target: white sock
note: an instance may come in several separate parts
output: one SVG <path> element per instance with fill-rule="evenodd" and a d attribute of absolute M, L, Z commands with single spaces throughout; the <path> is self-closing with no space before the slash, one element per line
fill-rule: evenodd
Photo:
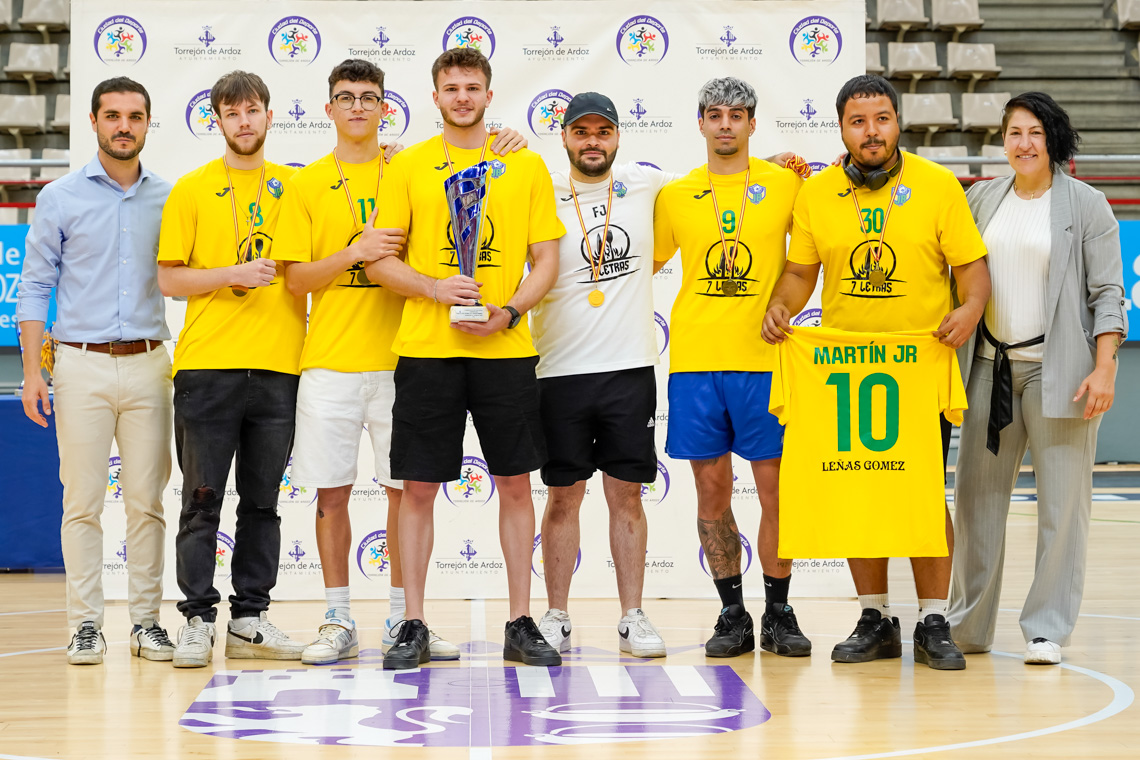
<path fill-rule="evenodd" d="M 927 614 L 938 614 L 946 617 L 948 610 L 948 599 L 925 599 L 919 598 L 919 619 L 923 620 Z"/>
<path fill-rule="evenodd" d="M 327 608 L 326 618 L 333 617 L 347 621 L 351 621 L 350 598 L 350 589 L 348 585 L 343 587 L 325 587 L 325 593 Z"/>
<path fill-rule="evenodd" d="M 883 617 L 889 619 L 891 615 L 889 600 L 889 596 L 886 592 L 882 594 L 860 594 L 858 597 L 860 605 L 862 609 L 874 609 L 879 611 Z"/>
<path fill-rule="evenodd" d="M 389 593 L 390 607 L 390 618 L 394 620 L 404 618 L 406 610 L 405 595 L 405 590 L 401 587 L 390 587 Z"/>

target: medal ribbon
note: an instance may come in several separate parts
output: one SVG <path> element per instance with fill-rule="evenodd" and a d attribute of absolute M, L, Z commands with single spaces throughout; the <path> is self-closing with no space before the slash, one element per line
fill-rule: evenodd
<path fill-rule="evenodd" d="M 355 226 L 355 202 L 347 186 L 347 182 L 338 158 L 334 149 L 333 156 L 335 165 L 341 181 L 341 185 L 345 192 L 350 211 L 350 215 Z M 384 162 L 384 156 L 382 150 L 379 159 L 378 174 L 373 199 L 378 198 L 378 190 L 382 178 Z"/>
<path fill-rule="evenodd" d="M 597 254 L 597 260 L 595 264 L 593 247 L 588 237 L 588 231 L 585 224 L 572 178 L 568 178 L 569 180 L 572 197 L 577 213 L 588 252 L 588 259 L 595 288 L 597 291 L 604 257 L 604 251 L 607 243 L 613 195 L 614 180 L 611 174 L 606 205 L 605 215 L 606 219 L 602 236 Z"/>
<path fill-rule="evenodd" d="M 223 155 L 223 164 L 225 168 L 229 189 L 229 193 L 235 238 L 235 243 L 244 261 L 248 260 L 242 252 L 242 241 L 239 235 L 238 216 L 236 200 L 236 190 L 233 184 L 228 163 Z M 258 190 L 253 209 L 250 215 L 250 223 L 245 240 L 246 254 L 248 254 L 252 242 L 251 238 L 256 218 L 260 209 L 260 202 L 265 184 L 265 166 L 263 162 L 258 183 Z"/>
<path fill-rule="evenodd" d="M 745 174 L 744 190 L 740 212 L 736 221 L 736 229 L 731 256 L 727 251 L 727 242 L 723 229 L 723 225 L 716 197 L 711 174 L 706 164 L 706 173 L 708 177 L 710 195 L 717 221 L 717 227 L 722 244 L 722 257 L 726 263 L 727 271 L 724 276 L 731 281 L 734 271 L 734 265 L 741 235 L 748 196 L 748 191 L 750 175 L 750 165 Z"/>
<path fill-rule="evenodd" d="M 899 173 L 889 198 L 886 212 L 877 247 L 871 253 L 875 267 L 877 268 L 881 259 L 883 242 L 885 238 L 885 233 L 895 198 L 899 189 L 905 168 L 905 162 L 900 168 Z M 870 240 L 868 236 L 869 229 L 864 224 L 861 213 L 861 207 L 857 199 L 856 192 L 854 186 L 848 177 L 848 183 L 850 190 L 850 194 L 856 207 L 860 228 L 866 242 L 870 247 Z M 899 162 L 903 161 L 900 151 Z"/>

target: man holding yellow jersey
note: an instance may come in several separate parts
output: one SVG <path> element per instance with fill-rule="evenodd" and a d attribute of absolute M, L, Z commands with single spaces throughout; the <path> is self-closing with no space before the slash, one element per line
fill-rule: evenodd
<path fill-rule="evenodd" d="M 748 155 L 749 138 L 755 128 L 756 92 L 744 81 L 730 77 L 708 81 L 699 94 L 699 127 L 707 143 L 708 163 L 661 189 L 655 208 L 655 266 L 660 269 L 680 248 L 683 274 L 681 287 L 673 307 L 668 397 L 670 413 L 666 452 L 673 458 L 691 460 L 697 491 L 698 530 L 706 561 L 723 606 L 705 650 L 709 657 L 731 657 L 755 650 L 754 624 L 744 605 L 741 570 L 741 539 L 732 510 L 732 452 L 750 462 L 762 508 L 758 550 L 764 574 L 766 603 L 761 625 L 761 648 L 785 656 L 810 655 L 811 643 L 800 631 L 793 610 L 787 603 L 792 561 L 778 557 L 779 474 L 783 429 L 767 409 L 776 352 L 761 340 L 760 327 L 768 297 L 783 267 L 793 205 L 804 181 L 794 172 Z"/>
<path fill-rule="evenodd" d="M 305 303 L 284 288 L 282 272 L 295 255 L 274 248 L 282 197 L 292 191 L 290 179 L 295 169 L 264 161 L 264 142 L 272 117 L 268 89 L 259 76 L 237 70 L 221 77 L 211 90 L 211 103 L 226 143 L 225 155 L 183 176 L 173 188 L 164 209 L 159 244 L 158 283 L 164 295 L 189 297 L 186 318 L 174 355 L 174 432 L 182 478 L 182 509 L 176 543 L 178 584 L 186 598 L 177 607 L 188 618 L 173 654 L 174 667 L 204 667 L 212 660 L 218 592 L 214 586 L 218 526 L 231 463 L 236 456 L 237 528 L 231 565 L 234 594 L 230 597 L 231 617 L 227 630 L 226 657 L 298 660 L 304 645 L 291 639 L 266 619 L 272 589 L 276 583 L 280 549 L 279 488 L 292 446 L 300 356 L 305 333 Z"/>
<path fill-rule="evenodd" d="M 850 79 L 840 91 L 836 103 L 847 156 L 842 166 L 831 166 L 808 184 L 798 198 L 787 266 L 770 300 L 763 327 L 764 339 L 773 345 L 792 332 L 788 319 L 807 303 L 823 265 L 823 327 L 859 332 L 931 331 L 945 344 L 957 349 L 973 334 L 991 292 L 985 247 L 971 216 L 963 190 L 952 172 L 923 158 L 899 152 L 898 96 L 884 78 L 867 74 Z M 848 558 L 863 614 L 851 636 L 833 648 L 832 659 L 838 662 L 860 662 L 902 656 L 899 618 L 890 616 L 886 558 Z M 911 558 L 919 600 L 919 618 L 914 635 L 914 659 L 935 669 L 963 669 L 966 661 L 951 637 L 946 615 L 951 563 L 950 556 Z M 941 417 L 944 464 L 952 426 Z M 962 307 L 953 308 L 950 284 L 953 273 Z M 948 510 L 945 523 L 952 556 L 953 532 Z"/>
<path fill-rule="evenodd" d="M 511 620 L 505 627 L 504 658 L 534 665 L 561 665 L 561 656 L 545 641 L 529 614 L 531 552 L 535 533 L 529 474 L 546 460 L 535 373 L 537 358 L 523 314 L 541 299 L 557 277 L 558 240 L 566 231 L 557 217 L 549 172 L 537 153 L 523 151 L 489 160 L 477 279 L 457 273 L 456 250 L 443 181 L 463 169 L 485 161 L 489 140 L 482 116 L 492 99 L 490 65 L 481 53 L 468 47 L 445 51 L 433 64 L 434 98 L 443 119 L 443 134 L 410 147 L 394 159 L 381 189 L 376 225 L 408 231 L 406 262 L 392 255 L 366 266 L 366 276 L 407 297 L 393 351 L 398 355 L 393 412 L 392 476 L 405 480 L 399 529 L 408 618 L 383 662 L 386 669 L 414 668 L 429 659 L 429 638 L 422 601 L 433 540 L 433 507 L 440 483 L 459 478 L 468 409 L 500 497 L 500 535 L 508 578 Z M 450 322 L 449 305 L 472 305 L 479 299 L 490 313 L 487 322 Z M 524 264 L 529 260 L 532 271 L 523 279 Z"/>

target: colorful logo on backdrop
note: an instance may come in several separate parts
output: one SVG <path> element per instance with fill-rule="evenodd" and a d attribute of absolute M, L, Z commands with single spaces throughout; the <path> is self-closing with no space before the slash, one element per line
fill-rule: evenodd
<path fill-rule="evenodd" d="M 541 579 L 545 577 L 544 563 L 543 554 L 541 550 L 541 534 L 537 534 L 534 539 L 532 551 L 532 570 L 535 575 Z M 576 573 L 581 564 L 582 558 L 582 553 L 580 547 L 576 556 L 572 574 Z"/>
<path fill-rule="evenodd" d="M 358 545 L 356 556 L 357 564 L 360 571 L 367 579 L 388 578 L 390 571 L 390 556 L 386 534 L 386 530 L 377 530 L 368 534 Z"/>
<path fill-rule="evenodd" d="M 205 89 L 193 95 L 186 107 L 185 116 L 186 125 L 192 134 L 199 138 L 210 136 L 218 136 L 222 134 L 218 118 L 211 103 L 210 95 L 211 89 Z"/>
<path fill-rule="evenodd" d="M 801 65 L 829 65 L 837 59 L 842 49 L 842 36 L 838 26 L 828 18 L 821 16 L 810 16 L 802 19 L 794 25 L 788 41 L 792 55 Z"/>
<path fill-rule="evenodd" d="M 616 41 L 618 54 L 627 64 L 640 63 L 658 64 L 666 55 L 669 45 L 668 31 L 662 22 L 650 15 L 639 15 L 629 19 L 620 26 Z"/>
<path fill-rule="evenodd" d="M 387 90 L 384 94 L 384 100 L 379 106 L 382 110 L 381 116 L 378 128 L 378 134 L 382 140 L 395 140 L 402 136 L 407 130 L 410 122 L 410 111 L 407 101 L 397 92 Z"/>
<path fill-rule="evenodd" d="M 741 575 L 746 574 L 751 565 L 753 552 L 751 545 L 747 538 L 742 534 L 738 534 L 740 541 L 742 550 L 741 563 Z M 705 553 L 703 547 L 700 547 L 698 553 L 699 564 L 702 570 L 711 577 L 711 574 L 707 565 Z"/>
<path fill-rule="evenodd" d="M 697 44 L 694 49 L 699 60 L 720 62 L 735 61 L 757 61 L 763 54 L 763 48 L 744 39 L 740 35 L 747 37 L 747 33 L 737 25 L 720 25 L 721 33 L 715 40 L 709 39 Z"/>
<path fill-rule="evenodd" d="M 662 503 L 668 495 L 670 484 L 670 476 L 668 471 L 663 462 L 657 460 L 657 476 L 653 482 L 642 484 L 641 493 L 641 498 L 643 505 L 648 506 Z"/>
<path fill-rule="evenodd" d="M 819 172 L 823 171 L 824 169 L 828 168 L 829 164 L 822 162 L 809 162 L 808 164 L 812 171 L 813 176 Z"/>
<path fill-rule="evenodd" d="M 589 56 L 591 52 L 588 45 L 576 43 L 564 35 L 563 28 L 559 26 L 550 26 L 542 42 L 536 45 L 522 45 L 522 54 L 526 60 L 556 62 L 562 63 L 568 61 L 583 60 Z"/>
<path fill-rule="evenodd" d="M 535 135 L 541 137 L 561 134 L 563 120 L 566 109 L 572 97 L 567 91 L 559 89 L 548 89 L 535 96 L 529 104 L 527 116 L 530 127 Z"/>
<path fill-rule="evenodd" d="M 495 482 L 486 462 L 478 457 L 470 456 L 464 456 L 462 461 L 460 478 L 441 485 L 445 495 L 449 502 L 456 506 L 481 506 L 489 502 L 495 491 Z"/>
<path fill-rule="evenodd" d="M 221 531 L 217 531 L 217 535 L 215 555 L 215 579 L 228 579 L 232 572 L 232 562 L 235 545 L 234 539 Z"/>
<path fill-rule="evenodd" d="M 147 36 L 142 24 L 134 18 L 124 15 L 117 15 L 106 19 L 97 26 L 94 37 L 95 52 L 104 63 L 120 63 L 135 64 L 144 56 L 147 46 Z"/>
<path fill-rule="evenodd" d="M 107 499 L 118 500 L 122 499 L 121 474 L 121 459 L 117 456 L 111 456 L 108 461 Z"/>
<path fill-rule="evenodd" d="M 790 323 L 793 327 L 797 326 L 818 327 L 822 325 L 822 310 L 818 308 L 809 308 L 802 311 L 792 319 Z"/>
<path fill-rule="evenodd" d="M 654 312 L 655 331 L 659 348 L 659 356 L 663 356 L 668 348 L 670 332 L 668 322 L 660 313 Z"/>
<path fill-rule="evenodd" d="M 309 489 L 294 482 L 292 476 L 293 457 L 290 457 L 283 473 L 279 488 L 279 496 L 293 503 L 305 503 L 310 504 L 316 501 L 316 488 L 311 495 Z M 274 178 L 267 183 L 270 192 L 275 198 L 280 196 L 275 191 L 272 183 L 276 182 L 279 189 L 284 190 L 280 182 Z"/>
<path fill-rule="evenodd" d="M 443 50 L 454 48 L 472 48 L 480 51 L 489 61 L 495 52 L 496 40 L 494 32 L 489 24 L 480 18 L 472 16 L 457 18 L 447 26 L 443 36 Z"/>
<path fill-rule="evenodd" d="M 316 25 L 305 17 L 297 16 L 290 16 L 280 19 L 270 30 L 268 41 L 269 50 L 273 59 L 280 64 L 310 64 L 318 57 L 321 47 L 321 35 Z"/>
<path fill-rule="evenodd" d="M 730 665 L 675 665 L 669 668 L 595 665 L 552 670 L 502 667 L 384 671 L 378 668 L 336 668 L 223 670 L 215 673 L 180 720 L 180 727 L 193 732 L 230 739 L 279 744 L 436 748 L 478 748 L 605 744 L 715 736 L 764 724 L 772 715 Z"/>

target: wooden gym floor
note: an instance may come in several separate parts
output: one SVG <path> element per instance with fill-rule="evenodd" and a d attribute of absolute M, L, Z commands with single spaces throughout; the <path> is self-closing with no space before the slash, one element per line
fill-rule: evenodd
<path fill-rule="evenodd" d="M 505 601 L 436 602 L 428 607 L 433 628 L 467 649 L 463 659 L 392 677 L 381 671 L 379 645 L 386 602 L 355 602 L 353 611 L 361 632 L 361 657 L 330 668 L 304 668 L 298 662 L 225 661 L 223 636 L 211 667 L 191 671 L 129 657 L 126 605 L 108 603 L 105 628 L 110 650 L 102 667 L 67 666 L 62 575 L 0 575 L 0 758 L 112 759 L 143 758 L 392 758 L 402 759 L 517 758 L 834 758 L 937 757 L 945 760 L 999 758 L 1140 758 L 1140 712 L 1132 691 L 1140 687 L 1140 594 L 1136 571 L 1140 531 L 1140 497 L 1117 487 L 1125 495 L 1094 503 L 1087 585 L 1082 616 L 1062 666 L 1025 666 L 1017 614 L 1030 580 L 1035 538 L 1035 501 L 1016 501 L 1011 511 L 1005 587 L 994 654 L 969 656 L 965 672 L 937 672 L 913 664 L 909 641 L 917 612 L 907 561 L 892 561 L 892 598 L 903 626 L 904 658 L 859 665 L 832 664 L 829 648 L 849 634 L 859 613 L 854 600 L 792 600 L 815 651 L 811 658 L 791 659 L 758 653 L 729 660 L 706 659 L 701 648 L 718 614 L 715 601 L 646 600 L 646 610 L 666 640 L 671 655 L 664 660 L 641 661 L 618 657 L 615 600 L 573 600 L 574 646 L 562 669 L 504 668 L 500 657 Z M 271 619 L 298 639 L 314 634 L 322 609 L 318 602 L 273 604 Z M 161 614 L 173 637 L 181 620 L 172 603 Z M 531 604 L 536 620 L 545 611 L 543 598 Z"/>

